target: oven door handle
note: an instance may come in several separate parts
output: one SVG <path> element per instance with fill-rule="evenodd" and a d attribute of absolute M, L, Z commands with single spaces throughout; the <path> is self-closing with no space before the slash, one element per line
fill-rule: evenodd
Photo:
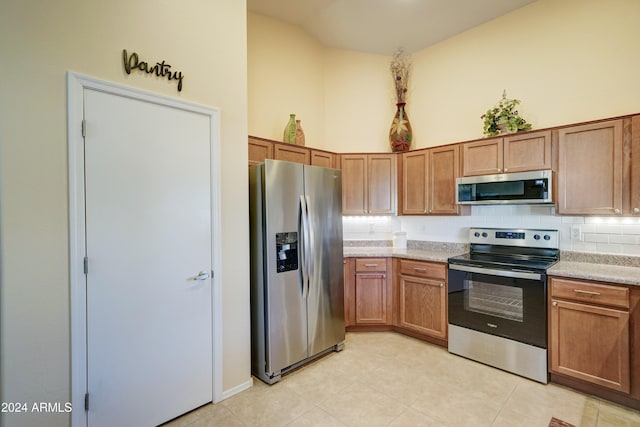
<path fill-rule="evenodd" d="M 465 265 L 455 264 L 449 264 L 449 269 L 481 274 L 499 276 L 507 277 L 528 279 L 535 280 L 542 280 L 543 276 L 541 275 L 543 274 L 518 271 L 504 270 L 477 267 Z"/>

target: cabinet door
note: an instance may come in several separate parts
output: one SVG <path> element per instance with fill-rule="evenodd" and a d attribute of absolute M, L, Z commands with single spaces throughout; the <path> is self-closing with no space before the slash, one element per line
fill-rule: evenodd
<path fill-rule="evenodd" d="M 248 162 L 250 166 L 257 164 L 263 163 L 265 159 L 273 159 L 273 143 L 250 137 L 248 139 Z"/>
<path fill-rule="evenodd" d="M 367 213 L 367 206 L 368 202 L 367 197 L 368 190 L 367 179 L 367 159 L 366 155 L 354 155 L 346 154 L 341 156 L 342 182 L 342 205 L 344 214 L 362 215 Z"/>
<path fill-rule="evenodd" d="M 623 152 L 622 120 L 611 121 L 560 129 L 558 133 L 558 173 L 557 178 L 558 200 L 558 214 L 580 215 L 584 214 L 605 215 L 622 214 Z"/>
<path fill-rule="evenodd" d="M 345 311 L 344 309 L 345 317 L 345 326 L 350 326 L 355 325 L 355 266 L 355 259 L 351 258 L 344 258 L 344 297 Z"/>
<path fill-rule="evenodd" d="M 372 214 L 396 214 L 396 182 L 397 178 L 396 161 L 396 155 L 392 154 L 369 154 L 367 163 L 368 183 L 367 192 L 368 190 L 368 204 L 367 213 Z"/>
<path fill-rule="evenodd" d="M 456 204 L 456 180 L 459 176 L 459 167 L 460 163 L 459 154 L 459 145 L 455 145 L 438 148 L 434 148 L 430 150 L 429 167 L 429 206 L 428 210 L 430 214 L 460 214 L 459 205 Z"/>
<path fill-rule="evenodd" d="M 551 154 L 551 131 L 543 131 L 541 132 L 528 132 L 521 135 L 516 134 L 504 138 L 503 155 L 503 171 L 506 173 L 538 170 L 551 169 L 552 165 Z"/>
<path fill-rule="evenodd" d="M 310 153 L 309 149 L 288 144 L 275 144 L 274 151 L 274 158 L 277 160 L 281 160 L 305 164 L 310 164 Z"/>
<path fill-rule="evenodd" d="M 551 309 L 550 333 L 551 371 L 626 393 L 630 390 L 629 314 L 625 311 L 606 308 L 590 305 L 553 299 Z"/>
<path fill-rule="evenodd" d="M 382 273 L 358 273 L 356 276 L 355 290 L 356 296 L 356 307 L 355 320 L 357 324 L 387 324 L 389 319 L 390 314 L 387 309 L 387 297 L 386 274 Z"/>
<path fill-rule="evenodd" d="M 632 138 L 631 151 L 627 155 L 631 158 L 630 173 L 630 186 L 629 190 L 631 195 L 630 200 L 630 213 L 636 216 L 640 216 L 640 116 L 634 116 L 632 119 Z"/>
<path fill-rule="evenodd" d="M 442 339 L 446 339 L 447 333 L 446 292 L 446 288 L 443 280 L 436 280 L 400 275 L 400 326 L 431 336 Z"/>
<path fill-rule="evenodd" d="M 402 200 L 401 213 L 406 215 L 413 214 L 424 214 L 428 213 L 427 202 L 427 171 L 429 160 L 429 154 L 428 150 L 419 150 L 402 154 Z"/>
<path fill-rule="evenodd" d="M 463 144 L 463 172 L 464 176 L 470 176 L 492 174 L 501 173 L 503 168 L 503 138 L 495 138 L 493 139 L 467 143 Z"/>
<path fill-rule="evenodd" d="M 311 165 L 330 168 L 335 168 L 335 154 L 328 152 L 316 150 L 311 150 Z"/>

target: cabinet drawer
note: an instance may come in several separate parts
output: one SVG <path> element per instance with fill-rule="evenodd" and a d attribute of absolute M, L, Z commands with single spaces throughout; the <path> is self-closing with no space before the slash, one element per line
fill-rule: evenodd
<path fill-rule="evenodd" d="M 599 304 L 624 308 L 629 308 L 629 288 L 606 285 L 574 280 L 551 278 L 551 295 L 552 297 Z"/>
<path fill-rule="evenodd" d="M 360 259 L 356 259 L 356 272 L 382 271 L 386 271 L 386 258 L 362 258 Z"/>
<path fill-rule="evenodd" d="M 446 266 L 442 264 L 423 262 L 416 261 L 400 260 L 400 273 L 404 275 L 409 275 L 421 277 L 426 277 L 445 280 L 446 276 Z"/>

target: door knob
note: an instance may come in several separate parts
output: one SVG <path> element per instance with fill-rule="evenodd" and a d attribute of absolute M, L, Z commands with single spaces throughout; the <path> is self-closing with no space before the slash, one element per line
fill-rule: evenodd
<path fill-rule="evenodd" d="M 191 279 L 201 281 L 206 280 L 210 278 L 210 273 L 206 271 L 200 271 L 196 276 Z"/>

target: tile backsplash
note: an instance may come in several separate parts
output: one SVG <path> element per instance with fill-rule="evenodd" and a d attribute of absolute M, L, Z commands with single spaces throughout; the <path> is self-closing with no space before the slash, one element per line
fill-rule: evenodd
<path fill-rule="evenodd" d="M 472 206 L 472 213 L 468 216 L 411 216 L 343 217 L 344 240 L 392 240 L 394 232 L 402 231 L 407 233 L 408 240 L 420 240 L 464 243 L 468 241 L 468 227 L 493 227 L 559 229 L 561 250 L 613 254 L 640 255 L 640 217 L 603 217 L 555 216 L 555 207 L 528 205 L 510 205 L 508 206 Z"/>

